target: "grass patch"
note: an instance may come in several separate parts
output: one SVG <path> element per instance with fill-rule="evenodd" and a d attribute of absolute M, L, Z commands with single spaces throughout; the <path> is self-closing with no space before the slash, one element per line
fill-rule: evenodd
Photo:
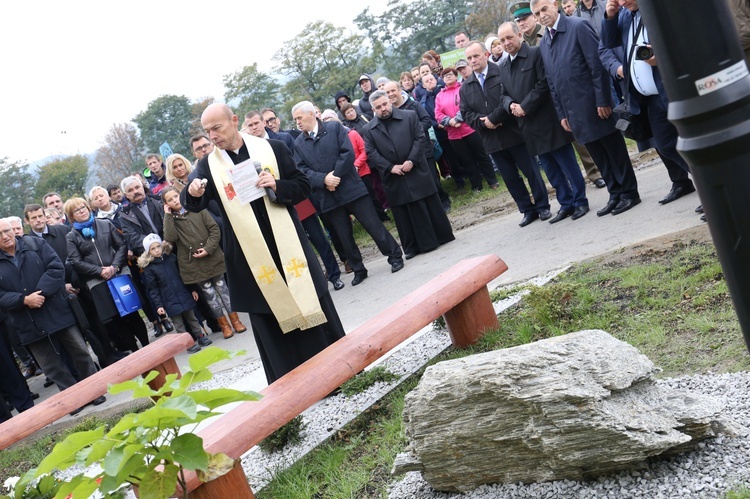
<path fill-rule="evenodd" d="M 381 366 L 377 366 L 371 369 L 363 371 L 354 377 L 345 382 L 340 388 L 341 393 L 348 397 L 363 392 L 373 385 L 377 382 L 382 382 L 389 383 L 397 380 L 400 377 Z"/>
<path fill-rule="evenodd" d="M 518 345 L 579 330 L 601 329 L 635 346 L 661 368 L 665 377 L 711 372 L 723 373 L 750 369 L 750 361 L 713 246 L 709 243 L 678 243 L 665 250 L 621 252 L 573 268 L 543 287 L 528 286 L 529 293 L 519 304 L 501 314 L 500 329 L 488 331 L 476 345 L 464 350 L 449 349 L 430 363 Z M 290 497 L 301 498 L 379 498 L 387 496 L 387 486 L 391 478 L 389 472 L 396 455 L 404 450 L 407 442 L 403 434 L 401 417 L 405 395 L 419 382 L 422 370 L 408 379 L 370 410 L 361 415 L 332 438 L 287 470 L 280 473 L 258 496 L 264 498 Z M 726 499 L 750 499 L 750 489 L 743 485 L 726 492 Z M 520 291 L 520 289 L 496 293 L 492 300 L 501 299 Z"/>
<path fill-rule="evenodd" d="M 282 449 L 288 444 L 296 444 L 300 442 L 302 438 L 302 433 L 306 426 L 301 415 L 299 415 L 264 439 L 258 445 L 262 450 L 268 453 L 272 453 Z"/>

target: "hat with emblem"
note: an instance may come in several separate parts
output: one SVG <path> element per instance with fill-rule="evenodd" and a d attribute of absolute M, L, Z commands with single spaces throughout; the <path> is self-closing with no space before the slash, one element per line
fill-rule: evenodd
<path fill-rule="evenodd" d="M 509 8 L 511 15 L 517 20 L 522 19 L 532 14 L 530 2 L 518 2 Z"/>

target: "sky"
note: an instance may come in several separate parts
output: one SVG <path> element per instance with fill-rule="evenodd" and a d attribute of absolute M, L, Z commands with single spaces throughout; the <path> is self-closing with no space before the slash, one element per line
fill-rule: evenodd
<path fill-rule="evenodd" d="M 223 76 L 237 71 L 257 61 L 260 70 L 270 72 L 274 65 L 273 56 L 283 43 L 301 32 L 308 21 L 325 20 L 343 28 L 354 28 L 353 18 L 367 7 L 374 13 L 382 13 L 387 8 L 387 0 L 329 0 L 274 2 L 212 0 L 207 2 L 162 0 L 113 2 L 73 0 L 62 2 L 43 0 L 37 2 L 4 2 L 0 10 L 4 22 L 0 35 L 0 44 L 3 48 L 4 69 L 0 84 L 1 109 L 0 130 L 0 158 L 32 162 L 51 155 L 87 154 L 95 151 L 113 124 L 128 122 L 156 98 L 164 94 L 185 95 L 193 101 L 209 96 L 223 102 Z"/>

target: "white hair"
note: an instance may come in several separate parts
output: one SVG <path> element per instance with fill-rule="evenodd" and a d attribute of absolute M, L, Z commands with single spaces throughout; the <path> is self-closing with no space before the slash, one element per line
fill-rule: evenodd
<path fill-rule="evenodd" d="M 313 103 L 309 101 L 301 101 L 293 106 L 292 111 L 292 116 L 298 110 L 304 113 L 310 113 L 315 115 L 316 111 L 315 107 Z"/>
<path fill-rule="evenodd" d="M 97 185 L 93 187 L 92 187 L 89 192 L 88 195 L 89 199 L 93 198 L 93 195 L 96 190 L 104 190 L 108 195 L 107 189 L 104 188 L 104 187 Z"/>
<path fill-rule="evenodd" d="M 121 181 L 120 186 L 121 191 L 124 193 L 126 192 L 129 186 L 136 182 L 142 184 L 141 180 L 136 176 L 133 175 L 125 178 Z"/>

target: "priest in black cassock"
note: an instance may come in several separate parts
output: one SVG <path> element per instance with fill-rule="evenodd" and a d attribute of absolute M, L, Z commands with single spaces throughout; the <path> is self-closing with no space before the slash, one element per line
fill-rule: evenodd
<path fill-rule="evenodd" d="M 235 310 L 249 313 L 254 335 L 269 384 L 312 357 L 346 334 L 328 292 L 327 283 L 293 206 L 310 195 L 310 185 L 306 176 L 298 170 L 289 149 L 279 140 L 266 140 L 240 133 L 238 129 L 239 120 L 227 105 L 216 103 L 206 108 L 201 118 L 202 125 L 215 145 L 214 151 L 200 160 L 190 176 L 188 188 L 181 192 L 182 204 L 187 210 L 196 212 L 205 209 L 211 199 L 218 201 L 224 221 L 223 242 L 231 300 Z M 255 171 L 253 162 L 260 162 L 263 170 L 252 184 L 247 183 Z M 268 194 L 255 199 L 253 187 L 275 194 L 275 201 Z"/>
<path fill-rule="evenodd" d="M 368 162 L 371 168 L 376 168 L 380 173 L 406 259 L 434 250 L 439 246 L 455 239 L 448 219 L 444 211 L 426 159 L 425 150 L 424 132 L 416 112 L 394 108 L 385 91 L 377 90 L 369 98 L 376 117 L 363 130 Z"/>

